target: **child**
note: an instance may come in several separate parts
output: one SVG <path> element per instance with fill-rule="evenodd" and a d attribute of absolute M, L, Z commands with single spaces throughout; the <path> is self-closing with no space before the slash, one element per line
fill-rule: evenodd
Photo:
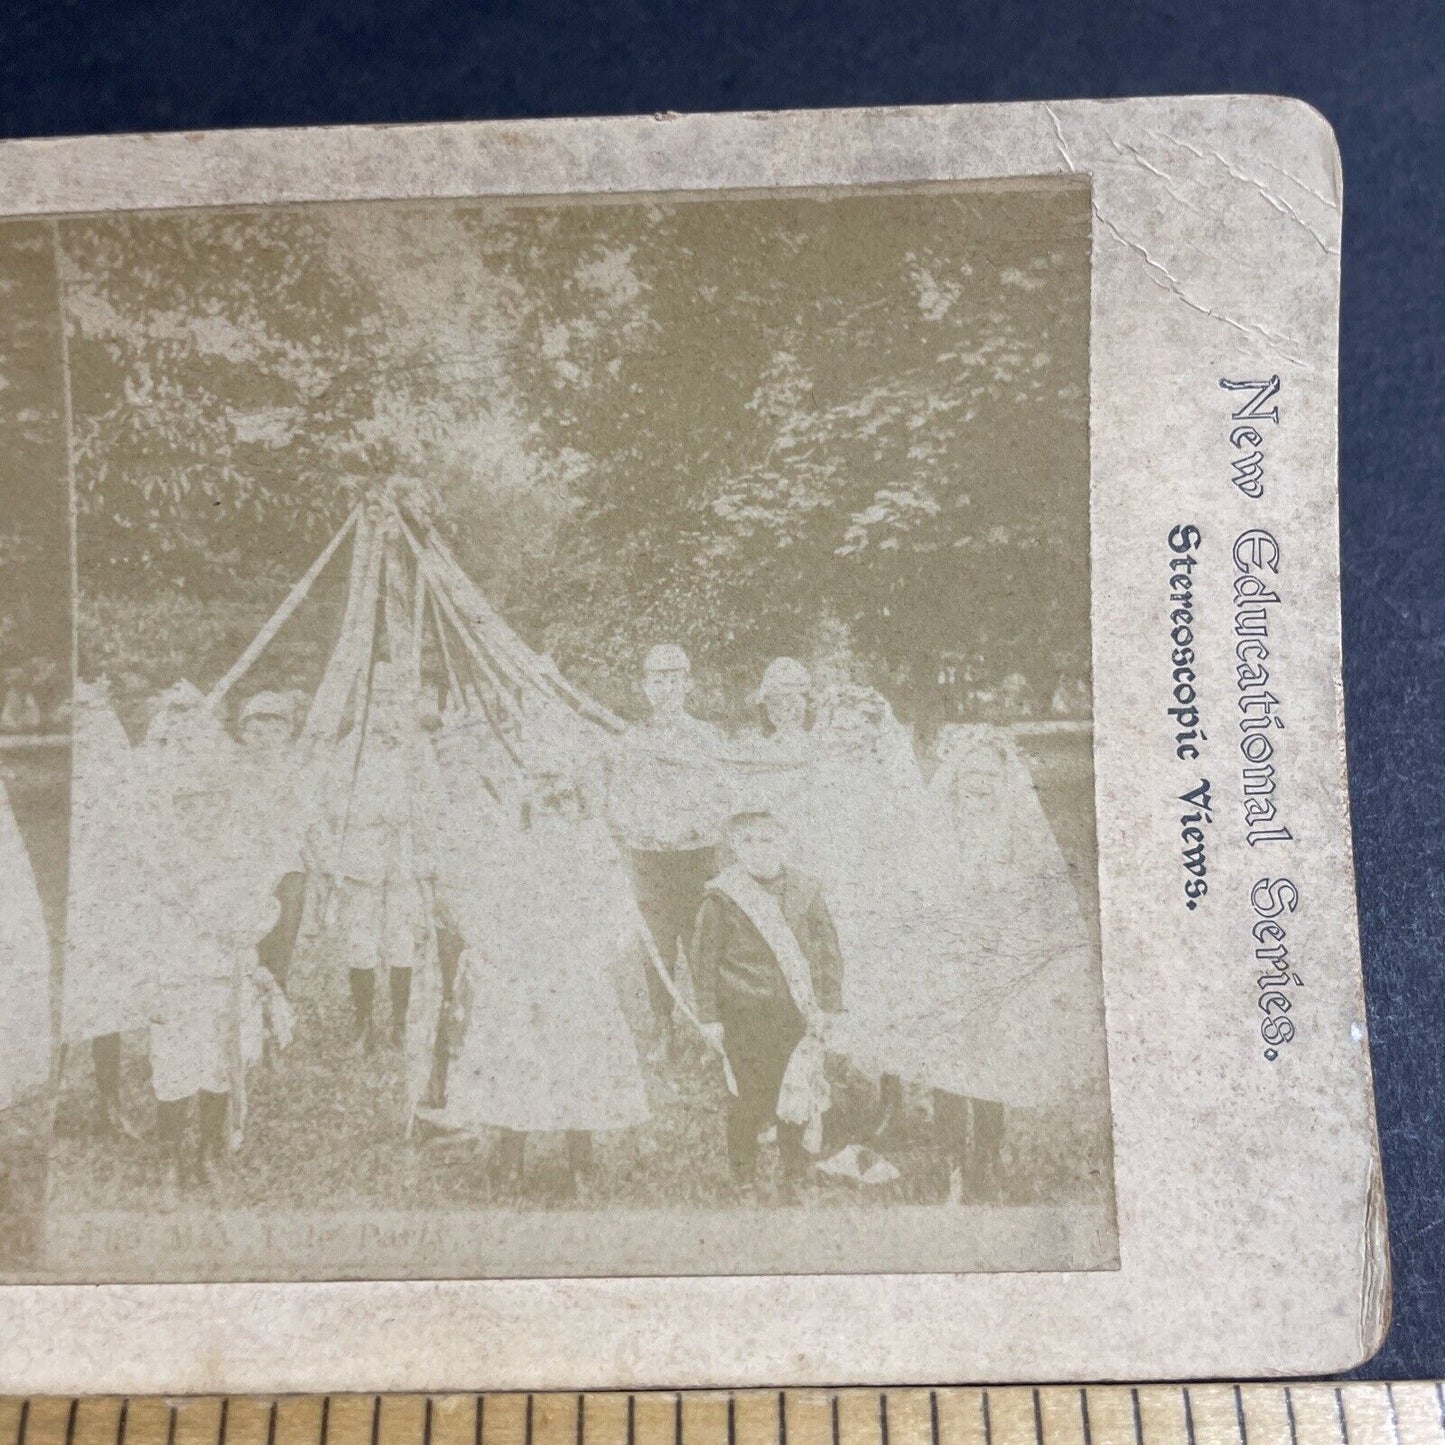
<path fill-rule="evenodd" d="M 806 1169 L 805 1124 L 795 1109 L 780 1110 L 780 1091 L 814 1099 L 814 1114 L 824 1106 L 821 1066 L 827 1016 L 842 1009 L 842 964 L 836 932 L 819 883 L 785 865 L 781 830 L 766 801 L 751 798 L 735 808 L 728 821 L 728 843 L 736 862 L 709 883 L 697 919 L 692 955 L 700 1016 L 726 1054 L 737 1086 L 727 1120 L 728 1159 L 734 1183 L 744 1203 L 754 1198 L 758 1135 L 776 1121 L 784 1200 L 791 1200 Z"/>
<path fill-rule="evenodd" d="M 443 1108 L 418 1110 L 423 1122 L 476 1135 L 500 1131 L 493 1175 L 503 1192 L 521 1193 L 526 1135 L 564 1134 L 572 1197 L 590 1193 L 593 1133 L 639 1126 L 650 1117 L 641 1066 L 612 978 L 617 961 L 635 946 L 639 924 L 622 862 L 603 822 L 585 816 L 577 785 L 564 764 L 535 760 L 528 773 L 528 795 L 521 828 L 493 834 L 491 856 L 476 856 L 459 872 L 447 867 L 442 879 L 445 909 L 465 939 L 457 991 L 468 1000 L 461 1041 L 448 1073 Z"/>

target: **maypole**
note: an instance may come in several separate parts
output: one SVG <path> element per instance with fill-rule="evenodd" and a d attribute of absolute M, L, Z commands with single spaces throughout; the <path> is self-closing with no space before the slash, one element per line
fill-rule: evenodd
<path fill-rule="evenodd" d="M 205 701 L 207 708 L 215 709 L 255 662 L 307 596 L 318 577 L 345 540 L 358 525 L 361 509 L 357 506 L 350 514 L 342 526 L 304 574 L 228 672 L 212 688 Z"/>
<path fill-rule="evenodd" d="M 62 385 L 62 409 L 67 481 L 69 548 L 71 690 L 79 672 L 79 581 L 78 558 L 78 504 L 73 432 L 73 399 L 69 344 L 66 260 L 60 237 L 59 221 L 52 219 L 51 230 L 59 328 L 59 345 Z"/>

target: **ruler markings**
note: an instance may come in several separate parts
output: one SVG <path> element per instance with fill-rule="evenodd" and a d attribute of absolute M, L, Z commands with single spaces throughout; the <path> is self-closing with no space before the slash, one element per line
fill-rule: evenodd
<path fill-rule="evenodd" d="M 1390 1395 L 1397 1427 L 1402 1445 L 1445 1445 L 1445 1423 L 1442 1419 L 1439 1400 L 1434 1383 L 1424 1382 L 1404 1382 L 1391 1385 Z"/>
<path fill-rule="evenodd" d="M 674 1445 L 718 1445 L 725 1445 L 729 1437 L 729 1396 L 715 1393 L 678 1394 L 675 1418 L 677 1423 Z"/>
<path fill-rule="evenodd" d="M 1445 1445 L 1445 1382 L 1418 1382 L 1292 1382 L 1179 1386 L 1021 1386 L 880 1390 L 747 1390 L 696 1392 L 547 1392 L 486 1395 L 363 1395 L 199 1398 L 173 1401 L 150 1397 L 0 1399 L 0 1445 L 413 1445 Z"/>
<path fill-rule="evenodd" d="M 1351 1445 L 1391 1445 L 1392 1439 L 1388 1414 L 1383 1406 L 1382 1391 L 1372 1390 L 1362 1394 L 1346 1383 L 1339 1388 Z"/>
<path fill-rule="evenodd" d="M 942 1389 L 935 1392 L 940 1445 L 983 1445 L 983 1427 L 980 1394 L 977 1390 Z"/>
<path fill-rule="evenodd" d="M 1009 1386 L 992 1388 L 987 1392 L 989 1407 L 989 1432 L 996 1445 L 1037 1445 L 1034 1406 L 1034 1392 L 1031 1387 Z"/>
<path fill-rule="evenodd" d="M 1038 1439 L 1046 1441 L 1048 1445 L 1085 1445 L 1078 1393 L 1071 1389 L 1042 1388 L 1037 1392 L 1039 1397 L 1039 1413 L 1035 1434 Z"/>
<path fill-rule="evenodd" d="M 1289 1386 L 1289 1399 L 1291 1440 L 1299 1445 L 1350 1445 L 1341 1435 L 1339 1412 L 1333 1388 L 1328 1385 L 1307 1383 Z"/>
<path fill-rule="evenodd" d="M 932 1393 L 921 1390 L 884 1391 L 882 1398 L 890 1445 L 933 1445 Z"/>

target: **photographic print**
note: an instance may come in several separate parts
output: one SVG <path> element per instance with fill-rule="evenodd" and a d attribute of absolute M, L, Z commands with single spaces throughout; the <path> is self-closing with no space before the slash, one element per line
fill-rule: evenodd
<path fill-rule="evenodd" d="M 1338 151 L 1320 115 L 1287 98 L 1221 97 L 90 138 L 0 144 L 0 477 L 6 478 L 3 664 L 5 851 L 3 1387 L 22 1393 L 626 1388 L 1308 1374 L 1352 1368 L 1384 1337 L 1390 1277 L 1354 906 L 1341 692 L 1337 526 Z"/>
<path fill-rule="evenodd" d="M 0 228 L 0 426 L 6 442 L 0 453 L 0 731 L 0 1272 L 25 1271 L 41 1261 L 54 1070 L 58 1063 L 54 1034 L 65 904 L 69 792 L 69 717 L 72 663 L 72 613 L 69 557 L 70 503 L 65 479 L 63 403 L 53 245 L 48 226 L 24 223 Z"/>
<path fill-rule="evenodd" d="M 65 445 L 76 505 L 78 629 L 72 857 L 58 1043 L 63 1055 L 48 1200 L 49 1270 L 68 1278 L 201 1278 L 345 1275 L 1109 1267 L 1114 1252 L 1090 742 L 1087 185 L 1048 180 L 919 190 L 301 208 L 78 218 L 57 223 L 28 300 L 63 312 Z"/>

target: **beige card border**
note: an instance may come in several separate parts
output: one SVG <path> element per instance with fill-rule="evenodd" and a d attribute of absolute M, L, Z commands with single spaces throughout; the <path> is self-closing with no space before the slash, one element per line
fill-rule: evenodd
<path fill-rule="evenodd" d="M 0 1389 L 25 1392 L 384 1389 L 890 1382 L 1300 1373 L 1347 1367 L 1379 1344 L 1387 1294 L 1344 779 L 1339 657 L 1336 455 L 1339 163 L 1332 133 L 1317 112 L 1286 98 L 1215 98 L 197 134 L 19 142 L 0 145 L 0 215 L 311 201 L 875 184 L 1089 173 L 1094 190 L 1091 432 L 1096 760 L 1105 983 L 1122 1268 L 1085 1274 L 724 1277 L 272 1285 L 16 1286 L 0 1289 Z M 1273 648 L 1288 718 L 1277 756 L 1295 842 L 1265 858 L 1244 844 L 1232 724 L 1231 541 L 1249 526 L 1268 527 L 1283 547 Z M 1208 908 L 1182 911 L 1177 790 L 1189 769 L 1174 759 L 1169 719 L 1168 528 L 1190 521 L 1204 531 L 1197 588 L 1201 636 L 1215 618 L 1201 700 L 1218 724 L 1208 765 L 1218 772 Z M 1288 870 L 1305 903 L 1289 921 L 1291 951 L 1309 985 L 1297 998 L 1298 1040 L 1271 1064 L 1260 1051 L 1248 888 L 1257 875 Z M 1269 436 L 1266 497 L 1250 500 L 1230 484 L 1229 405 L 1218 378 L 1281 375 L 1282 423 Z"/>

